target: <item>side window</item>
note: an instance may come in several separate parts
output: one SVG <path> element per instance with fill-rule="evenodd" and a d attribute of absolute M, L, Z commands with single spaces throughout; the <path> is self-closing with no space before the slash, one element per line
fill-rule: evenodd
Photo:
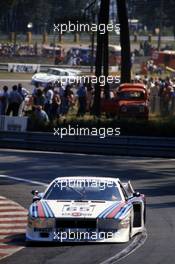
<path fill-rule="evenodd" d="M 60 76 L 61 75 L 60 71 L 55 71 L 54 74 Z"/>
<path fill-rule="evenodd" d="M 129 200 L 127 199 L 129 198 L 124 188 L 120 182 L 120 186 L 123 194 L 125 198 L 125 200 Z"/>

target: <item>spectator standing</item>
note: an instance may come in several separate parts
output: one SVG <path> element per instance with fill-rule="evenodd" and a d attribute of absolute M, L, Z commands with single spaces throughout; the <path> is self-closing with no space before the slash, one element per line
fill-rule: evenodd
<path fill-rule="evenodd" d="M 163 115 L 165 115 L 165 116 L 169 114 L 170 107 L 171 95 L 171 86 L 168 86 L 168 84 L 166 84 L 165 88 L 164 88 L 162 96 L 163 96 Z"/>
<path fill-rule="evenodd" d="M 159 91 L 159 84 L 156 80 L 156 82 L 151 81 L 150 84 L 149 88 L 150 86 L 150 111 L 153 113 L 155 113 L 157 109 L 156 108 L 157 104 L 157 100 Z"/>
<path fill-rule="evenodd" d="M 23 87 L 21 83 L 19 83 L 18 86 L 18 91 L 23 98 L 24 100 L 26 96 L 30 94 L 29 93 L 27 89 Z"/>
<path fill-rule="evenodd" d="M 66 115 L 68 113 L 70 104 L 70 98 L 71 92 L 70 85 L 68 84 L 65 89 L 64 94 L 61 101 L 61 107 L 60 111 L 61 115 Z"/>
<path fill-rule="evenodd" d="M 45 100 L 46 100 L 44 95 L 41 89 L 38 89 L 35 96 L 34 95 L 33 103 L 35 106 L 39 106 L 38 105 L 42 106 L 43 109 L 45 104 Z"/>
<path fill-rule="evenodd" d="M 19 94 L 17 85 L 14 85 L 12 88 L 12 90 L 9 95 L 9 103 L 7 111 L 7 115 L 10 115 L 12 111 L 12 113 L 13 116 L 18 116 L 18 114 L 19 108 L 23 100 L 22 96 Z"/>
<path fill-rule="evenodd" d="M 79 107 L 78 109 L 77 116 L 84 116 L 84 115 L 86 111 L 86 89 L 84 84 L 80 84 L 77 92 L 78 98 Z"/>
<path fill-rule="evenodd" d="M 25 99 L 26 97 L 29 93 L 26 88 L 22 87 L 22 85 L 20 82 L 18 85 L 18 92 L 21 96 L 23 99 L 22 103 L 21 103 L 18 114 L 19 116 L 23 116 L 22 115 L 24 109 L 25 103 Z"/>
<path fill-rule="evenodd" d="M 86 100 L 86 110 L 87 112 L 91 112 L 93 103 L 93 89 L 91 85 L 87 85 Z"/>
<path fill-rule="evenodd" d="M 9 87 L 5 86 L 3 87 L 3 91 L 0 95 L 0 115 L 5 115 L 7 110 L 9 97 L 8 88 Z"/>
<path fill-rule="evenodd" d="M 170 104 L 170 114 L 173 115 L 174 115 L 175 111 L 175 88 L 174 84 L 171 88 L 170 95 L 171 99 Z"/>
<path fill-rule="evenodd" d="M 52 84 L 49 83 L 47 89 L 46 87 L 45 102 L 45 109 L 44 109 L 46 112 L 50 120 L 51 118 L 52 120 L 52 108 L 53 98 L 54 94 Z"/>
<path fill-rule="evenodd" d="M 35 96 L 39 87 L 39 83 L 36 82 L 32 90 L 32 96 Z"/>
<path fill-rule="evenodd" d="M 54 93 L 52 105 L 52 115 L 53 119 L 57 118 L 58 116 L 59 118 L 60 112 L 61 99 L 59 94 L 56 90 Z"/>
<path fill-rule="evenodd" d="M 49 120 L 49 118 L 47 114 L 42 108 L 43 107 L 39 105 L 39 107 L 38 105 L 35 109 L 34 115 L 35 113 L 35 117 L 38 122 L 47 123 Z"/>

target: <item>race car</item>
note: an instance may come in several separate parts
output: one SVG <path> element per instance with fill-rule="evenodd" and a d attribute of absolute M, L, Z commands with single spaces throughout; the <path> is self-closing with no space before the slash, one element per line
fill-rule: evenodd
<path fill-rule="evenodd" d="M 130 181 L 123 183 L 117 178 L 111 177 L 59 177 L 52 181 L 43 194 L 35 190 L 32 191 L 33 197 L 33 201 L 29 208 L 28 217 L 28 221 L 26 233 L 26 241 L 30 243 L 33 241 L 56 242 L 127 242 L 136 234 L 144 231 L 146 214 L 145 199 L 144 195 L 134 191 Z"/>
<path fill-rule="evenodd" d="M 34 74 L 32 77 L 32 79 L 31 83 L 35 85 L 37 83 L 41 86 L 47 86 L 48 83 L 54 83 L 60 81 L 64 84 L 64 83 L 68 83 L 71 79 L 71 81 L 75 81 L 75 77 L 79 75 L 81 72 L 81 71 L 73 69 L 54 68 L 49 68 L 47 72 L 46 73 L 42 73 L 42 72 Z"/>

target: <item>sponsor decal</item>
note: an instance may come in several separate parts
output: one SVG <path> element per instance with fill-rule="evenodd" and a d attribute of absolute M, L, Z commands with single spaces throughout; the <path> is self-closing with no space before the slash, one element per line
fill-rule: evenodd
<path fill-rule="evenodd" d="M 95 207 L 95 205 L 86 206 L 78 205 L 65 205 L 62 210 L 62 215 L 65 216 L 91 216 L 93 211 Z"/>
<path fill-rule="evenodd" d="M 8 63 L 8 71 L 11 72 L 20 72 L 31 73 L 35 73 L 40 71 L 40 65 L 38 64 L 25 64 L 17 63 L 19 64 L 15 63 Z"/>

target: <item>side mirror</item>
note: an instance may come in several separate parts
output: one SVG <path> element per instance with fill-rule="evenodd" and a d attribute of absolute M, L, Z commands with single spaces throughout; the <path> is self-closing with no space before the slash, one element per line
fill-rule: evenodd
<path fill-rule="evenodd" d="M 37 196 L 34 196 L 32 202 L 35 202 L 40 200 L 41 198 Z"/>
<path fill-rule="evenodd" d="M 133 195 L 133 197 L 140 197 L 140 193 L 138 192 L 134 192 Z"/>
<path fill-rule="evenodd" d="M 41 198 L 37 190 L 32 190 L 31 194 L 33 195 L 33 202 L 39 201 Z"/>

